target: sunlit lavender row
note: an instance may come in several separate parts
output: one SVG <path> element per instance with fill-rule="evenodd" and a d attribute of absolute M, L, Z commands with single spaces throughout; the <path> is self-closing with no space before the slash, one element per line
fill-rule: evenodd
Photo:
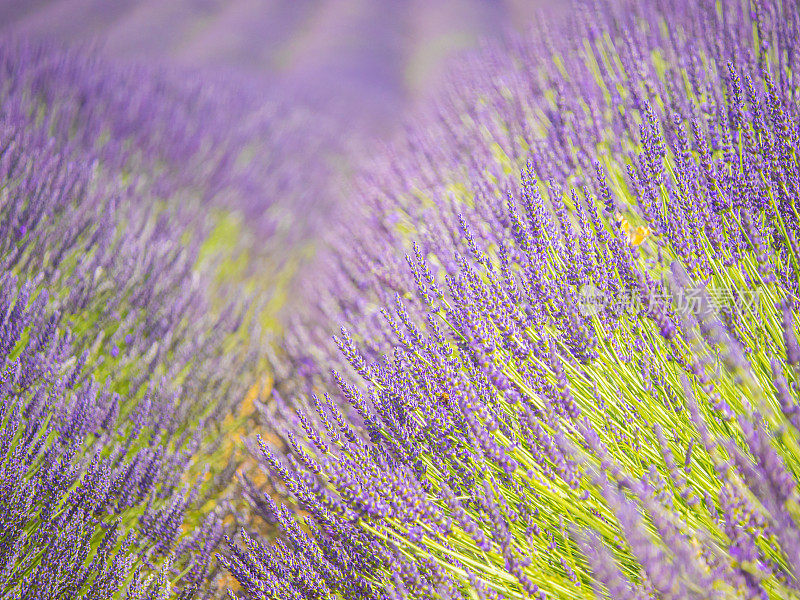
<path fill-rule="evenodd" d="M 250 448 L 273 478 L 271 490 L 247 484 L 253 506 L 282 532 L 273 540 L 243 531 L 222 561 L 241 583 L 238 598 L 791 598 L 800 595 L 800 471 L 797 320 L 800 234 L 797 83 L 800 12 L 794 2 L 736 0 L 711 2 L 577 2 L 563 21 L 541 20 L 528 32 L 491 45 L 456 65 L 450 94 L 411 123 L 378 157 L 372 157 L 354 185 L 325 258 L 326 288 L 313 322 L 292 327 L 275 368 L 280 375 L 275 407 L 263 415 L 281 441 L 260 439 Z M 325 340 L 337 320 L 343 327 L 331 346 Z"/>

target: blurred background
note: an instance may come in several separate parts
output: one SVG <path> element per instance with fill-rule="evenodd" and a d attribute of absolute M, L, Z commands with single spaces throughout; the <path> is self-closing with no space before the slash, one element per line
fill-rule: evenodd
<path fill-rule="evenodd" d="M 0 27 L 25 35 L 70 43 L 90 44 L 112 57 L 224 72 L 226 76 L 244 77 L 262 84 L 270 96 L 303 104 L 340 122 L 340 130 L 359 130 L 374 135 L 384 134 L 396 124 L 404 110 L 433 91 L 441 81 L 449 58 L 460 51 L 477 45 L 480 39 L 529 20 L 537 7 L 558 4 L 558 0 L 0 0 Z"/>

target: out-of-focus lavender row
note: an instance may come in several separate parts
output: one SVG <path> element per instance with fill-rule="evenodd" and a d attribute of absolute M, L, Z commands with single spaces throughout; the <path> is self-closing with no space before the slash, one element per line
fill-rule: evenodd
<path fill-rule="evenodd" d="M 319 154 L 321 142 L 333 139 L 324 121 L 313 121 L 314 135 L 307 134 L 312 118 L 286 106 L 266 101 L 258 87 L 234 78 L 202 77 L 195 71 L 149 68 L 135 62 L 115 65 L 87 47 L 71 49 L 57 45 L 41 45 L 22 38 L 4 45 L 4 83 L 8 95 L 1 108 L 6 114 L 29 110 L 25 90 L 34 90 L 35 98 L 49 109 L 41 116 L 49 122 L 47 134 L 96 154 L 105 168 L 121 170 L 126 173 L 147 172 L 147 184 L 157 194 L 172 194 L 179 190 L 192 192 L 192 203 L 243 210 L 255 228 L 274 230 L 280 217 L 275 215 L 276 205 L 289 204 L 301 214 L 308 214 L 310 205 L 320 198 L 326 159 Z M 302 170 L 296 169 L 291 157 L 301 154 L 309 159 L 317 159 Z M 302 219 L 292 224 L 296 230 L 303 227 Z"/>
<path fill-rule="evenodd" d="M 88 0 L 35 0 L 28 2 L 0 1 L 0 21 L 17 32 L 70 42 L 97 39 L 104 53 L 122 59 L 140 58 L 189 67 L 223 71 L 256 81 L 275 94 L 308 103 L 317 110 L 340 117 L 350 131 L 364 126 L 373 131 L 388 131 L 398 123 L 397 115 L 411 100 L 430 91 L 443 72 L 447 57 L 460 50 L 476 45 L 478 38 L 530 19 L 532 7 L 549 4 L 540 0 L 439 0 L 432 2 L 421 0 L 326 0 L 314 1 L 260 0 L 173 0 L 121 0 L 107 3 Z"/>
<path fill-rule="evenodd" d="M 92 52 L 119 62 L 145 62 L 191 72 L 228 89 L 228 93 L 212 94 L 217 102 L 244 89 L 270 99 L 278 106 L 292 105 L 292 119 L 307 110 L 296 127 L 276 127 L 261 136 L 270 141 L 260 148 L 252 168 L 259 171 L 256 184 L 271 186 L 266 194 L 255 185 L 253 196 L 246 198 L 247 219 L 256 223 L 261 212 L 272 211 L 269 223 L 292 235 L 292 245 L 284 244 L 265 262 L 284 261 L 287 247 L 296 256 L 300 240 L 318 246 L 332 219 L 352 201 L 350 189 L 344 192 L 338 187 L 342 174 L 350 171 L 375 134 L 385 135 L 395 129 L 408 107 L 436 93 L 437 83 L 450 68 L 449 59 L 459 51 L 476 45 L 479 37 L 529 22 L 537 8 L 555 8 L 542 1 L 505 0 L 501 2 L 470 0 L 431 2 L 404 0 L 385 2 L 338 0 L 291 2 L 276 0 L 234 0 L 229 2 L 182 0 L 167 3 L 150 0 L 122 0 L 108 3 L 89 0 L 42 0 L 26 3 L 0 0 L 0 15 L 7 30 L 37 39 L 42 37 L 72 43 L 93 43 Z M 319 266 L 304 269 L 308 280 L 316 279 Z M 242 118 L 248 136 L 254 124 Z M 304 292 L 292 287 L 291 295 L 301 296 Z M 204 128 L 203 119 L 197 119 L 194 126 Z M 282 115 L 266 121 L 285 121 Z M 268 130 L 271 125 L 255 117 Z"/>
<path fill-rule="evenodd" d="M 236 467 L 225 436 L 242 423 L 240 404 L 257 380 L 265 299 L 251 300 L 264 285 L 226 276 L 238 255 L 257 256 L 272 243 L 279 248 L 307 235 L 310 219 L 287 228 L 280 202 L 308 209 L 315 196 L 313 169 L 305 170 L 301 188 L 282 160 L 297 138 L 296 112 L 264 103 L 258 92 L 155 68 L 117 64 L 83 51 L 14 38 L 0 42 L 0 288 L 1 449 L 3 490 L 0 594 L 23 598 L 131 598 L 204 595 L 213 552 L 223 532 L 224 496 Z M 243 234 L 234 212 L 243 212 L 257 238 Z M 233 221 L 234 236 L 219 228 Z"/>

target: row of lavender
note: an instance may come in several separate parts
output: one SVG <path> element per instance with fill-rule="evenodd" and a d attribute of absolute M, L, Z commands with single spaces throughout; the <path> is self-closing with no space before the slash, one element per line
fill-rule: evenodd
<path fill-rule="evenodd" d="M 285 381 L 269 423 L 283 434 L 281 443 L 255 446 L 284 503 L 246 482 L 254 509 L 283 532 L 275 542 L 244 533 L 222 560 L 241 584 L 240 598 L 788 598 L 800 596 L 800 352 L 796 323 L 800 299 L 800 112 L 796 75 L 800 70 L 800 6 L 779 0 L 577 2 L 564 22 L 541 21 L 538 27 L 463 62 L 452 91 L 432 117 L 417 123 L 368 169 L 353 193 L 368 206 L 354 205 L 334 237 L 321 323 L 332 317 L 346 323 L 332 353 L 317 330 L 297 327 L 287 341 L 287 371 L 303 377 Z"/>
<path fill-rule="evenodd" d="M 109 64 L 89 53 L 14 40 L 0 43 L 0 481 L 0 598 L 199 598 L 214 594 L 212 557 L 224 533 L 225 499 L 237 464 L 222 440 L 240 421 L 238 407 L 256 380 L 260 351 L 253 329 L 265 315 L 251 300 L 253 290 L 227 289 L 227 304 L 214 300 L 219 281 L 233 285 L 225 273 L 238 252 L 261 253 L 237 239 L 219 239 L 219 221 L 235 210 L 260 217 L 255 225 L 262 241 L 279 237 L 283 206 L 265 203 L 281 196 L 299 202 L 313 199 L 289 194 L 300 189 L 278 153 L 297 143 L 296 116 L 264 103 L 250 90 L 142 67 Z M 303 194 L 314 192 L 307 172 Z M 282 239 L 300 235 L 298 227 Z"/>

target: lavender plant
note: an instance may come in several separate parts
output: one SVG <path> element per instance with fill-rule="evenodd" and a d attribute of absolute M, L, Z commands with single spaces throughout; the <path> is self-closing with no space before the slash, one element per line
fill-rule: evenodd
<path fill-rule="evenodd" d="M 225 305 L 215 300 L 216 285 L 241 245 L 221 251 L 219 221 L 230 222 L 233 208 L 265 213 L 258 225 L 263 240 L 276 230 L 276 212 L 268 207 L 279 171 L 262 171 L 248 155 L 270 141 L 265 133 L 275 125 L 269 108 L 259 108 L 254 96 L 215 89 L 207 83 L 175 79 L 169 73 L 110 64 L 77 51 L 13 40 L 0 43 L 0 198 L 0 476 L 3 492 L 0 502 L 0 598 L 207 598 L 215 592 L 211 559 L 225 529 L 226 498 L 237 462 L 223 442 L 242 422 L 239 407 L 257 377 L 260 349 L 252 325 L 264 316 L 248 291 L 237 290 Z"/>
<path fill-rule="evenodd" d="M 290 367 L 306 376 L 306 385 L 287 386 L 266 418 L 283 434 L 281 443 L 253 445 L 287 500 L 281 503 L 249 483 L 253 507 L 283 531 L 274 542 L 243 532 L 222 560 L 242 586 L 231 598 L 791 598 L 800 594 L 800 449 L 798 439 L 798 191 L 797 45 L 800 13 L 797 3 L 763 0 L 618 2 L 577 4 L 563 24 L 541 20 L 537 29 L 464 62 L 452 92 L 433 117 L 405 133 L 403 144 L 377 160 L 356 189 L 368 208 L 343 222 L 325 314 L 340 317 L 347 325 L 336 338 L 340 358 L 314 345 L 314 330 L 297 329 Z"/>

